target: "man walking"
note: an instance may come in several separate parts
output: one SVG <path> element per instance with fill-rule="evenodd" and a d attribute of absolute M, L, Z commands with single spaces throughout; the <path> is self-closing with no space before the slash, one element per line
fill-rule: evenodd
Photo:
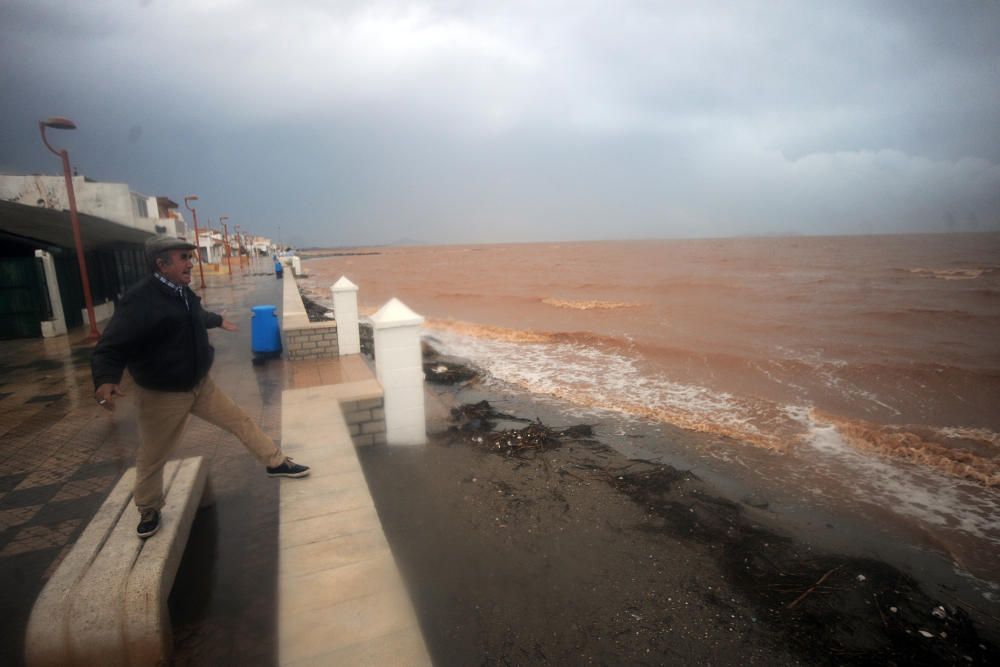
<path fill-rule="evenodd" d="M 310 468 L 292 462 L 260 427 L 214 383 L 209 373 L 215 355 L 206 330 L 217 327 L 234 332 L 238 327 L 218 314 L 203 310 L 200 298 L 189 288 L 196 246 L 173 236 L 157 235 L 146 241 L 145 252 L 153 272 L 125 294 L 94 350 L 91 362 L 96 401 L 104 408 L 113 412 L 116 398 L 125 394 L 119 387 L 124 370 L 128 368 L 136 385 L 135 396 L 139 434 L 134 495 L 141 518 L 136 531 L 140 538 L 148 538 L 158 530 L 163 499 L 163 467 L 178 444 L 190 413 L 236 435 L 272 477 L 305 477 Z"/>

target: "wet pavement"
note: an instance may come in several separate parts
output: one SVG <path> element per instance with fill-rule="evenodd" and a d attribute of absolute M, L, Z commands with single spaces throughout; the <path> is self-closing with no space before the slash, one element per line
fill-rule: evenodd
<path fill-rule="evenodd" d="M 23 662 L 24 631 L 34 599 L 124 471 L 133 465 L 137 438 L 131 395 L 122 400 L 112 416 L 95 404 L 89 366 L 91 346 L 83 338 L 87 330 L 80 328 L 68 336 L 51 339 L 0 341 L 0 591 L 0 665 L 17 665 Z M 198 513 L 170 600 L 174 631 L 176 664 L 273 664 L 276 653 L 275 589 L 277 560 L 278 488 L 234 436 L 197 419 L 192 419 L 175 456 L 203 455 L 208 460 L 216 504 Z M 235 334 L 213 329 L 210 335 L 217 352 L 212 377 L 273 437 L 279 440 L 281 391 L 291 380 L 291 367 L 279 359 L 253 366 L 250 349 L 250 306 L 280 303 L 281 285 L 271 274 L 234 273 L 233 277 L 206 276 L 207 287 L 200 291 L 207 309 L 222 313 L 241 327 Z"/>

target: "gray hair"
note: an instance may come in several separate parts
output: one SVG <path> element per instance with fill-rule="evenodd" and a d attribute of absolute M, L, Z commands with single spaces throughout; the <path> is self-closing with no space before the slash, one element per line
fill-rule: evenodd
<path fill-rule="evenodd" d="M 171 264 L 171 250 L 164 250 L 162 251 L 147 254 L 147 259 L 149 263 L 151 271 L 156 272 L 160 269 L 157 264 L 158 260 L 162 260 L 166 264 Z"/>

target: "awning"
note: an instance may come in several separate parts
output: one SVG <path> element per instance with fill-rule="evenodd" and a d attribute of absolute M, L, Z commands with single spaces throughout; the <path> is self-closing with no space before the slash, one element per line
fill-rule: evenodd
<path fill-rule="evenodd" d="M 0 230 L 14 236 L 36 241 L 41 245 L 53 245 L 73 249 L 75 245 L 68 209 L 61 211 L 0 200 Z M 152 235 L 149 232 L 120 224 L 109 220 L 81 213 L 79 215 L 81 238 L 85 250 L 120 244 L 141 244 Z"/>

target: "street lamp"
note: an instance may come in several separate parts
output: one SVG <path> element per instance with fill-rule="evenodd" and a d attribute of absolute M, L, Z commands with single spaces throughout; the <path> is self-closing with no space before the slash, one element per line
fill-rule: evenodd
<path fill-rule="evenodd" d="M 194 226 L 195 228 L 196 243 L 195 243 L 200 276 L 200 288 L 204 290 L 205 286 L 203 267 L 203 264 L 200 253 L 200 237 L 197 216 L 196 209 L 189 205 L 189 201 L 197 201 L 199 196 L 193 195 L 189 195 L 184 198 L 185 207 L 192 212 Z"/>
<path fill-rule="evenodd" d="M 236 239 L 238 248 L 240 264 L 241 271 L 245 271 L 244 267 L 242 234 L 241 233 L 240 225 L 235 225 L 234 232 Z"/>
<path fill-rule="evenodd" d="M 228 237 L 228 226 L 224 221 L 229 219 L 229 216 L 220 216 L 219 219 L 220 224 L 223 228 L 224 236 L 224 241 L 228 271 L 230 279 L 232 275 L 231 260 L 231 250 Z"/>
<path fill-rule="evenodd" d="M 100 336 L 97 326 L 85 257 L 82 241 L 68 154 L 66 150 L 57 150 L 50 145 L 46 136 L 46 128 L 71 130 L 76 128 L 75 122 L 63 117 L 52 117 L 44 121 L 38 121 L 42 140 L 47 149 L 61 158 L 68 198 L 71 224 L 83 288 L 85 303 L 90 324 L 90 332 L 85 340 L 96 341 Z"/>

